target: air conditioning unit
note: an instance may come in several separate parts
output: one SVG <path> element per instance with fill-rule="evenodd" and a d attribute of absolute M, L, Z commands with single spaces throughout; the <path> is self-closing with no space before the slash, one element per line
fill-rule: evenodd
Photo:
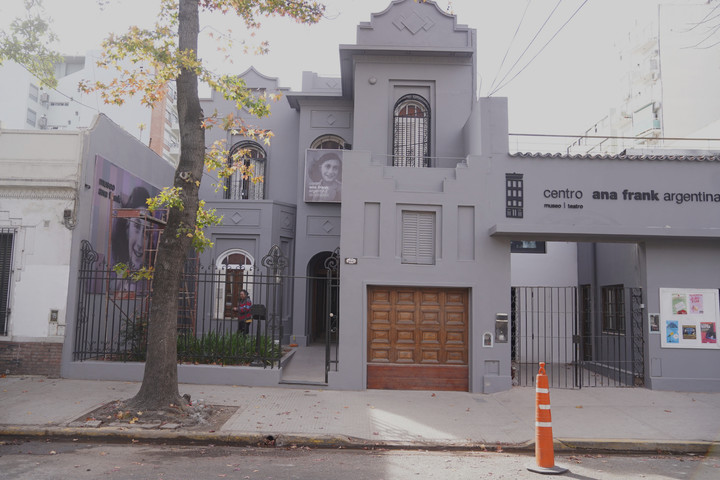
<path fill-rule="evenodd" d="M 42 92 L 44 93 L 41 93 L 39 98 L 41 103 L 48 103 L 49 101 L 49 94 L 46 92 Z"/>
<path fill-rule="evenodd" d="M 38 125 L 40 129 L 44 129 L 47 128 L 48 121 L 46 116 L 42 115 L 38 120 Z"/>

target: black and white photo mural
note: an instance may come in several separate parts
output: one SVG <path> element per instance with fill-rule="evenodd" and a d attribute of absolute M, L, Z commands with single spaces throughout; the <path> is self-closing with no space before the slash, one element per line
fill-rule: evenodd
<path fill-rule="evenodd" d="M 305 179 L 304 202 L 326 202 L 339 203 L 341 200 L 343 150 L 308 149 L 306 152 Z"/>

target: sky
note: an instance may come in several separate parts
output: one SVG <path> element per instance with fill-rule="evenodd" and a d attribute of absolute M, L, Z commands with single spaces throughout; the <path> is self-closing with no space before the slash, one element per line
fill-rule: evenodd
<path fill-rule="evenodd" d="M 457 15 L 457 23 L 477 29 L 479 95 L 508 96 L 510 133 L 579 134 L 606 114 L 616 100 L 621 74 L 618 70 L 618 47 L 631 29 L 657 18 L 657 0 L 437 0 L 438 7 Z M 278 78 L 281 86 L 300 91 L 302 71 L 339 76 L 339 44 L 355 44 L 357 23 L 369 21 L 372 13 L 381 12 L 390 5 L 391 0 L 326 0 L 326 16 L 317 26 L 298 25 L 286 19 L 266 19 L 256 39 L 270 41 L 270 53 L 264 56 L 244 55 L 238 50 L 233 56 L 233 63 L 225 62 L 222 54 L 201 45 L 201 56 L 222 73 L 241 73 L 251 65 L 265 75 Z M 82 55 L 87 51 L 99 49 L 101 41 L 111 32 L 122 33 L 130 25 L 149 26 L 154 19 L 158 0 L 44 0 L 45 8 L 61 41 L 55 48 L 62 53 Z M 202 32 L 225 32 L 230 28 L 235 41 L 248 39 L 239 22 L 233 23 L 228 16 L 201 17 Z M 0 5 L 0 25 L 4 26 L 8 19 L 22 13 L 22 0 L 1 0 Z M 675 4 L 699 4 L 705 0 L 673 0 Z"/>

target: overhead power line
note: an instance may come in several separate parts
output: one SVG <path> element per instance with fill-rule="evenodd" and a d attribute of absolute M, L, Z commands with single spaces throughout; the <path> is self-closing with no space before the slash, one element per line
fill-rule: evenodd
<path fill-rule="evenodd" d="M 514 75 L 510 79 L 506 81 L 490 92 L 489 96 L 491 96 L 506 86 L 526 69 L 534 60 L 552 41 L 563 29 L 577 14 L 587 3 L 590 0 L 584 0 L 583 2 L 573 13 L 558 29 L 551 37 L 531 59 Z"/>
<path fill-rule="evenodd" d="M 500 81 L 501 84 L 512 71 L 535 41 L 549 21 L 562 2 L 564 0 L 559 0 L 555 6 L 535 34 L 528 44 L 505 74 Z M 496 91 L 500 89 L 498 88 L 490 91 L 489 97 Z"/>
<path fill-rule="evenodd" d="M 512 38 L 507 48 L 503 58 L 496 74 L 490 86 L 490 92 L 496 84 L 497 79 L 501 72 L 510 50 L 516 38 L 525 17 L 528 10 L 530 4 L 530 0 L 527 0 L 525 8 L 519 22 Z"/>
<path fill-rule="evenodd" d="M 527 133 L 508 133 L 508 135 L 513 136 L 541 137 L 556 138 L 580 138 L 603 139 L 616 139 L 637 140 L 641 140 L 645 139 L 650 140 L 690 141 L 720 141 L 720 138 L 709 138 L 687 137 L 648 137 L 650 138 L 631 136 L 594 135 L 574 134 L 549 134 Z"/>

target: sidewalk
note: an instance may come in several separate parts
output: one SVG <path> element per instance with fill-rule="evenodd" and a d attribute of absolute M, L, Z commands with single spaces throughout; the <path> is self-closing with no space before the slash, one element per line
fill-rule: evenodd
<path fill-rule="evenodd" d="M 255 445 L 271 438 L 276 445 L 296 445 L 356 448 L 379 446 L 412 448 L 531 449 L 534 441 L 535 392 L 533 388 L 518 388 L 490 395 L 453 392 L 368 390 L 364 391 L 337 391 L 308 388 L 269 388 L 182 384 L 179 392 L 191 394 L 193 400 L 210 404 L 240 407 L 219 431 L 191 432 L 183 430 L 145 430 L 130 428 L 85 428 L 69 427 L 72 421 L 110 401 L 131 398 L 139 388 L 139 383 L 58 379 L 35 377 L 10 377 L 0 379 L 0 435 L 43 435 L 104 438 L 109 437 Z M 557 450 L 580 448 L 642 452 L 720 453 L 720 393 L 687 393 L 654 391 L 638 388 L 588 388 L 580 390 L 551 390 L 553 429 Z"/>

